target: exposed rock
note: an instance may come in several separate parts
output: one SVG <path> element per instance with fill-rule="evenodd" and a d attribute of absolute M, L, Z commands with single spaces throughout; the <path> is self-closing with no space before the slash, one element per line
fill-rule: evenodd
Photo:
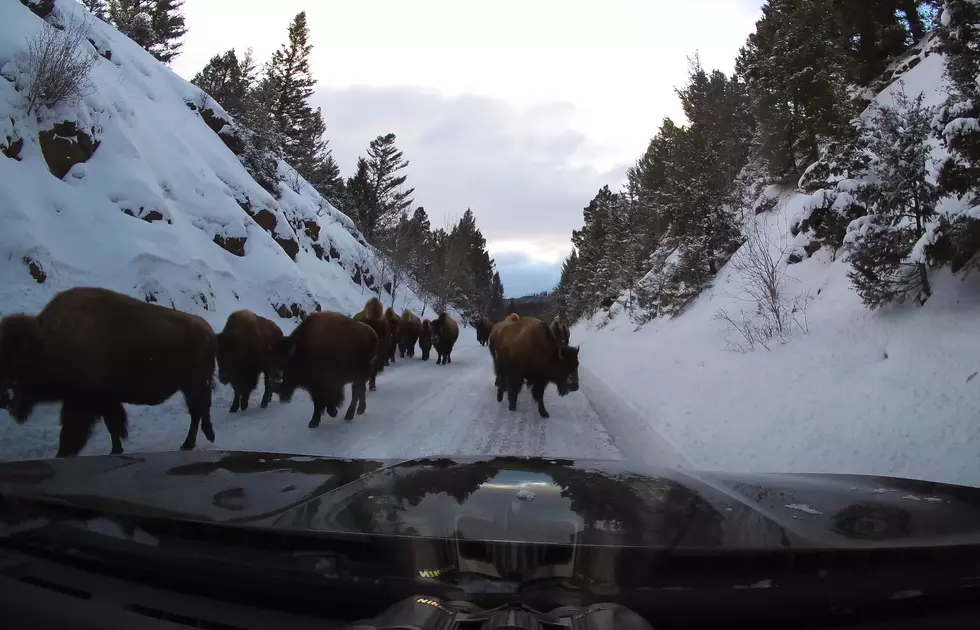
<path fill-rule="evenodd" d="M 355 264 L 355 268 L 353 273 L 351 277 L 353 283 L 359 285 L 362 283 L 362 270 L 359 265 Z"/>
<path fill-rule="evenodd" d="M 392 283 L 390 282 L 384 282 L 383 287 L 384 291 L 390 294 L 391 292 L 392 287 Z"/>
<path fill-rule="evenodd" d="M 793 253 L 788 256 L 787 260 L 787 264 L 795 264 L 799 263 L 803 261 L 803 259 L 798 253 Z"/>
<path fill-rule="evenodd" d="M 209 108 L 205 108 L 200 110 L 201 117 L 208 127 L 212 129 L 215 133 L 219 133 L 229 121 L 217 115 L 213 109 Z"/>
<path fill-rule="evenodd" d="M 0 144 L 0 150 L 6 157 L 17 160 L 21 160 L 20 153 L 24 146 L 24 142 L 22 138 L 13 139 L 8 136 L 3 144 Z"/>
<path fill-rule="evenodd" d="M 335 259 L 339 260 L 340 258 L 340 254 L 338 250 L 332 245 L 330 246 L 329 255 L 330 259 Z"/>
<path fill-rule="evenodd" d="M 66 175 L 75 164 L 83 163 L 90 159 L 98 147 L 100 143 L 87 133 L 77 128 L 76 123 L 71 121 L 66 121 L 54 125 L 52 129 L 39 132 L 39 142 L 42 153 L 52 174 L 61 179 Z"/>
<path fill-rule="evenodd" d="M 230 253 L 241 258 L 245 255 L 245 245 L 248 237 L 228 237 L 221 235 L 215 235 L 214 240 L 215 243 Z"/>
<path fill-rule="evenodd" d="M 325 253 L 323 246 L 317 243 L 313 243 L 312 248 L 314 252 L 318 259 L 323 260 Z"/>
<path fill-rule="evenodd" d="M 45 18 L 52 13 L 55 5 L 55 0 L 21 0 L 22 4 L 30 9 L 33 13 L 41 18 Z"/>
<path fill-rule="evenodd" d="M 294 262 L 299 252 L 299 243 L 293 238 L 284 238 L 274 234 L 273 238 Z"/>
<path fill-rule="evenodd" d="M 273 306 L 279 316 L 284 319 L 295 318 L 303 318 L 308 314 L 298 303 L 293 303 L 288 306 L 284 304 L 274 305 Z"/>
<path fill-rule="evenodd" d="M 821 242 L 815 239 L 803 247 L 809 257 L 812 257 L 822 246 Z"/>
<path fill-rule="evenodd" d="M 167 224 L 171 224 L 170 219 L 165 219 L 162 213 L 156 210 L 147 210 L 141 206 L 135 211 L 129 208 L 122 208 L 122 211 L 126 214 L 133 217 L 141 219 L 149 223 L 165 220 Z"/>
<path fill-rule="evenodd" d="M 29 257 L 26 256 L 22 258 L 23 264 L 27 267 L 30 274 L 37 284 L 43 284 L 46 280 L 47 276 L 40 264 Z"/>
<path fill-rule="evenodd" d="M 303 223 L 305 233 L 314 243 L 319 240 L 320 230 L 320 226 L 316 221 L 312 220 L 304 220 Z"/>
<path fill-rule="evenodd" d="M 112 53 L 110 49 L 104 48 L 99 46 L 93 39 L 89 38 L 88 40 L 99 54 L 107 60 L 111 61 Z"/>
<path fill-rule="evenodd" d="M 258 225 L 267 231 L 274 232 L 277 225 L 277 219 L 275 214 L 266 209 L 262 209 L 251 215 Z"/>
<path fill-rule="evenodd" d="M 218 134 L 219 137 L 232 152 L 237 156 L 244 153 L 246 146 L 245 141 L 234 127 L 230 125 L 226 125 Z"/>

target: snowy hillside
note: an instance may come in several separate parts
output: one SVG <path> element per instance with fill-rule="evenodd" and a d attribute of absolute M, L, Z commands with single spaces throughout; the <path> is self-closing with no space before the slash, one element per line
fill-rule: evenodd
<path fill-rule="evenodd" d="M 58 0 L 44 20 L 19 1 L 5 0 L 0 8 L 0 176 L 0 312 L 38 311 L 55 292 L 76 285 L 102 286 L 202 315 L 219 327 L 229 312 L 244 307 L 280 321 L 287 331 L 302 313 L 320 310 L 359 311 L 371 288 L 378 278 L 375 262 L 349 218 L 329 205 L 285 163 L 278 165 L 282 181 L 278 200 L 248 175 L 233 150 L 230 118 L 211 101 L 202 114 L 202 93 L 110 26 L 94 18 L 73 0 Z M 61 105 L 27 114 L 27 43 L 41 31 L 84 22 L 92 52 L 98 55 L 87 94 L 77 105 Z M 409 292 L 399 292 L 396 307 L 412 306 Z"/>
<path fill-rule="evenodd" d="M 656 430 L 701 468 L 730 470 L 844 472 L 905 476 L 980 486 L 980 337 L 976 333 L 980 314 L 980 278 L 955 276 L 946 268 L 932 276 L 934 294 L 922 307 L 909 303 L 870 312 L 850 285 L 844 250 L 814 249 L 805 233 L 793 236 L 791 228 L 815 206 L 814 197 L 794 191 L 768 190 L 775 207 L 757 216 L 748 212 L 748 222 L 758 225 L 760 242 L 779 260 L 789 298 L 806 307 L 795 314 L 794 330 L 784 342 L 745 352 L 745 341 L 718 317 L 720 311 L 738 315 L 747 308 L 746 277 L 732 262 L 722 269 L 709 289 L 672 320 L 657 319 L 637 329 L 619 302 L 573 330 L 573 343 L 581 343 L 583 364 L 645 415 Z M 943 57 L 924 44 L 895 66 L 894 81 L 875 98 L 886 105 L 902 89 L 911 97 L 924 92 L 927 106 L 944 100 Z"/>

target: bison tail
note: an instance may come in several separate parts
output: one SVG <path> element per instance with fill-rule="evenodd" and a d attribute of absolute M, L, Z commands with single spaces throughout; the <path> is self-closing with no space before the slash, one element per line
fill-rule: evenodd
<path fill-rule="evenodd" d="M 209 377 L 208 380 L 208 384 L 210 388 L 212 391 L 216 391 L 217 387 L 217 381 L 215 376 L 213 372 Z"/>

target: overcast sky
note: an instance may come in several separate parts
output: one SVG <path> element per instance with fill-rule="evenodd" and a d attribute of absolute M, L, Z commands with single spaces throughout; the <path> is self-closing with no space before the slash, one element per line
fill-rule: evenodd
<path fill-rule="evenodd" d="M 306 9 L 314 48 L 312 68 L 318 83 L 315 104 L 323 108 L 330 145 L 345 177 L 374 136 L 393 131 L 410 164 L 407 175 L 418 205 L 424 206 L 436 227 L 471 207 L 498 266 L 509 297 L 553 288 L 561 260 L 570 249 L 570 232 L 581 225 L 582 209 L 602 185 L 618 186 L 625 170 L 641 153 L 665 116 L 683 121 L 674 89 L 684 83 L 690 54 L 698 52 L 705 66 L 731 72 L 736 54 L 758 19 L 760 0 L 497 0 L 488 4 L 455 0 L 275 0 L 186 0 L 184 10 L 189 32 L 173 68 L 188 80 L 217 52 L 251 47 L 262 62 L 285 40 L 288 23 L 297 12 Z"/>

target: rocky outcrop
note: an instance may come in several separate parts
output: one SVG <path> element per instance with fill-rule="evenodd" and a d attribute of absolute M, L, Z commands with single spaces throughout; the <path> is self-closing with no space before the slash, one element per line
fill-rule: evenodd
<path fill-rule="evenodd" d="M 39 132 L 39 143 L 43 155 L 51 173 L 60 179 L 64 178 L 75 164 L 84 163 L 92 157 L 100 144 L 91 134 L 78 128 L 74 121 L 65 121 L 55 124 L 51 129 Z"/>
<path fill-rule="evenodd" d="M 43 19 L 49 16 L 53 11 L 55 4 L 55 0 L 21 0 L 22 4 L 30 9 L 34 14 Z"/>
<path fill-rule="evenodd" d="M 160 211 L 152 209 L 148 211 L 145 207 L 141 206 L 137 209 L 127 208 L 122 208 L 123 213 L 133 217 L 138 218 L 149 223 L 153 223 L 159 221 L 164 221 L 168 224 L 172 223 L 170 219 L 165 217 Z"/>
<path fill-rule="evenodd" d="M 214 242 L 230 253 L 241 258 L 245 255 L 245 245 L 247 241 L 247 237 L 229 237 L 221 235 L 214 235 Z"/>

